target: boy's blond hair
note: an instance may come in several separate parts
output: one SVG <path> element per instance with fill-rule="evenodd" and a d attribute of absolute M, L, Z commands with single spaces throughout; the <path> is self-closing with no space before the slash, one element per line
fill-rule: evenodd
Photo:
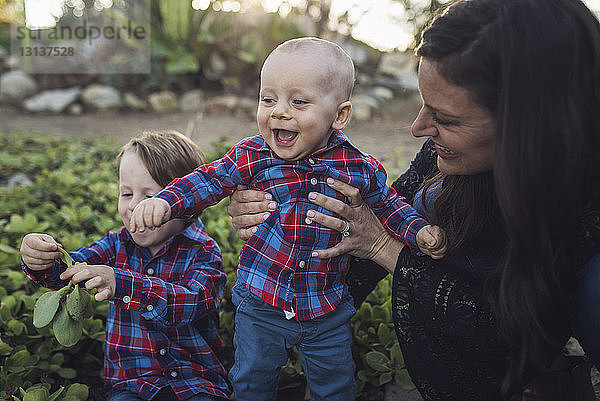
<path fill-rule="evenodd" d="M 345 101 L 350 100 L 354 86 L 355 78 L 355 73 L 354 64 L 350 56 L 338 45 L 327 40 L 315 37 L 304 37 L 300 38 L 292 39 L 282 43 L 271 52 L 271 55 L 278 51 L 291 52 L 305 50 L 310 51 L 316 62 L 323 63 L 323 85 L 332 89 L 337 89 L 340 93 L 340 101 Z M 330 59 L 324 59 L 320 57 L 319 51 L 334 56 Z"/>
<path fill-rule="evenodd" d="M 174 179 L 184 176 L 206 162 L 204 155 L 198 145 L 182 134 L 174 130 L 160 130 L 156 131 L 145 131 L 133 138 L 126 144 L 122 147 L 120 152 L 117 157 L 117 162 L 119 166 L 123 155 L 127 152 L 134 152 L 141 160 L 154 180 L 163 188 Z"/>

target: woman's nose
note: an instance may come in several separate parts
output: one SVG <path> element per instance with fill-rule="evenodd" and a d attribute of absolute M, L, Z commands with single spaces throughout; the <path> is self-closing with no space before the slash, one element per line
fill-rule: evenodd
<path fill-rule="evenodd" d="M 438 135 L 438 131 L 431 117 L 423 107 L 417 116 L 411 126 L 411 132 L 414 137 L 420 137 L 429 136 L 433 137 Z"/>

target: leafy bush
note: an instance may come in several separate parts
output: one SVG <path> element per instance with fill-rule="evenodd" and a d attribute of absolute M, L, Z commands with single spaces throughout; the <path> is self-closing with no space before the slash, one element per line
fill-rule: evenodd
<path fill-rule="evenodd" d="M 118 152 L 118 144 L 105 140 L 63 139 L 41 136 L 0 135 L 0 234 L 0 400 L 52 400 L 102 399 L 102 372 L 104 328 L 108 304 L 92 300 L 93 316 L 82 320 L 82 336 L 74 347 L 66 347 L 57 342 L 49 325 L 38 329 L 33 325 L 35 303 L 47 290 L 30 281 L 21 271 L 18 250 L 23 235 L 30 232 L 47 232 L 69 249 L 88 245 L 108 231 L 118 229 L 122 224 L 117 211 L 118 179 L 114 160 Z M 373 400 L 382 398 L 381 386 L 393 381 L 407 388 L 413 387 L 407 374 L 393 328 L 390 311 L 391 277 L 387 277 L 372 292 L 352 320 L 358 386 L 365 399 Z M 225 366 L 231 368 L 233 353 L 232 340 L 234 320 L 234 310 L 231 300 L 231 289 L 236 279 L 235 271 L 242 242 L 236 235 L 226 211 L 227 201 L 203 211 L 202 219 L 209 233 L 220 245 L 223 255 L 223 264 L 228 276 L 225 298 L 222 304 L 220 332 L 226 345 Z M 302 389 L 305 384 L 299 357 L 293 349 L 288 365 L 281 369 L 280 389 Z M 7 186 L 2 184 L 18 173 L 25 173 L 33 182 L 30 186 Z M 229 147 L 225 141 L 219 141 L 206 155 L 209 161 L 221 156 Z M 89 394 L 82 390 L 90 388 Z"/>

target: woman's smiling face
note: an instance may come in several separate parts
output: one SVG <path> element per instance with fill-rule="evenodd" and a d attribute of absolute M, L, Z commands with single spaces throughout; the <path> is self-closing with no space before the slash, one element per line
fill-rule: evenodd
<path fill-rule="evenodd" d="M 418 76 L 419 88 L 423 103 L 422 107 L 411 128 L 412 134 L 416 137 L 428 136 L 433 139 L 438 156 L 437 162 L 440 173 L 448 175 L 471 175 L 485 172 L 493 169 L 494 151 L 494 138 L 495 122 L 492 113 L 476 102 L 465 88 L 451 84 L 440 75 L 434 63 L 422 58 L 420 64 Z"/>

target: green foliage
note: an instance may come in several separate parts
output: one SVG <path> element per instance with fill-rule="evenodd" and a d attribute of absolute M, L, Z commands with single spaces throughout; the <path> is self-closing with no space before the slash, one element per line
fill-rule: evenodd
<path fill-rule="evenodd" d="M 66 400 L 86 400 L 88 387 L 81 383 L 96 383 L 102 372 L 104 332 L 108 303 L 95 301 L 84 289 L 68 285 L 56 292 L 41 288 L 28 279 L 21 270 L 18 251 L 22 237 L 29 232 L 46 232 L 61 242 L 65 249 L 87 246 L 107 231 L 117 229 L 122 225 L 117 210 L 118 178 L 114 160 L 118 152 L 118 144 L 103 140 L 59 139 L 43 136 L 0 135 L 0 182 L 19 172 L 27 174 L 35 183 L 26 187 L 0 187 L 0 400 L 17 399 Z M 389 382 L 395 382 L 407 388 L 412 387 L 395 335 L 391 318 L 391 276 L 382 281 L 360 308 L 352 321 L 354 337 L 353 351 L 357 368 L 357 382 L 361 391 L 380 387 Z M 231 289 L 236 279 L 236 269 L 242 241 L 236 235 L 226 211 L 227 199 L 203 212 L 202 219 L 209 233 L 219 243 L 228 280 L 220 314 L 220 332 L 225 344 L 224 364 L 228 370 L 233 362 L 234 307 L 231 302 Z M 305 380 L 298 354 L 292 349 L 288 364 L 281 369 L 280 388 L 303 388 Z M 208 160 L 215 160 L 231 147 L 223 140 L 215 144 L 206 154 Z M 100 390 L 90 385 L 91 391 Z"/>

